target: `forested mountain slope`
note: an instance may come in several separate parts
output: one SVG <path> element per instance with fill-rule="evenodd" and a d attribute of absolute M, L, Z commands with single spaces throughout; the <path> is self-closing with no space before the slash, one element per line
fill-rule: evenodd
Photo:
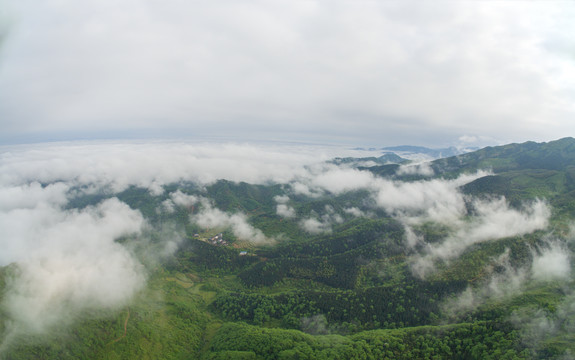
<path fill-rule="evenodd" d="M 70 190 L 64 210 L 70 217 L 83 211 L 91 213 L 114 198 L 141 214 L 148 227 L 141 234 L 118 236 L 114 244 L 127 249 L 140 263 L 147 282 L 124 306 L 105 308 L 90 306 L 72 317 L 52 322 L 47 331 L 24 324 L 12 301 L 27 290 L 20 285 L 26 270 L 16 263 L 1 269 L 2 304 L 0 330 L 3 335 L 0 357 L 8 359 L 56 358 L 161 359 L 415 359 L 420 358 L 491 359 L 568 358 L 575 355 L 575 296 L 572 270 L 573 238 L 571 227 L 575 218 L 575 139 L 567 138 L 547 143 L 527 143 L 493 147 L 424 164 L 379 165 L 345 158 L 321 164 L 286 183 L 268 182 L 256 184 L 222 179 L 205 185 L 189 182 L 164 185 L 161 193 L 133 185 L 119 192 Z"/>

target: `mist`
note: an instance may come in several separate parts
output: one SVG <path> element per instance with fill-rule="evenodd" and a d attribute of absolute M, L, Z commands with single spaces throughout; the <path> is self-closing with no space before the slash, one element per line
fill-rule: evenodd
<path fill-rule="evenodd" d="M 427 244 L 424 254 L 414 260 L 413 265 L 414 272 L 419 276 L 424 277 L 433 270 L 435 261 L 447 261 L 456 258 L 472 245 L 482 242 L 531 233 L 537 230 L 545 229 L 548 225 L 551 214 L 550 208 L 543 201 L 535 201 L 530 204 L 524 204 L 522 209 L 512 209 L 504 198 L 500 198 L 493 200 L 477 200 L 473 202 L 476 213 L 470 220 L 457 219 L 453 222 L 459 226 L 454 229 L 453 233 L 438 244 Z"/>
<path fill-rule="evenodd" d="M 491 261 L 484 272 L 487 276 L 478 284 L 474 286 L 468 286 L 466 290 L 446 300 L 442 305 L 443 314 L 449 319 L 460 319 L 472 313 L 482 306 L 489 303 L 504 301 L 529 290 L 530 286 L 534 284 L 547 284 L 553 286 L 565 284 L 559 288 L 567 294 L 552 313 L 548 308 L 534 307 L 515 311 L 507 317 L 520 332 L 529 347 L 535 348 L 536 343 L 542 340 L 553 336 L 562 331 L 572 332 L 575 327 L 565 328 L 571 325 L 565 322 L 575 311 L 575 295 L 567 284 L 572 281 L 571 264 L 571 257 L 564 241 L 550 237 L 541 245 L 531 249 L 531 261 L 519 267 L 511 265 L 510 256 L 510 250 L 506 249 L 501 255 Z"/>

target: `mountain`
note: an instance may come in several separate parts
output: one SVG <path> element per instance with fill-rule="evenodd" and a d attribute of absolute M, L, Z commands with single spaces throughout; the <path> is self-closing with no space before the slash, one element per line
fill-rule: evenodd
<path fill-rule="evenodd" d="M 379 165 L 394 164 L 400 164 L 410 162 L 410 160 L 401 157 L 393 153 L 389 153 L 378 157 L 369 157 L 355 158 L 351 157 L 341 158 L 335 158 L 329 162 L 338 165 L 346 164 L 355 167 L 366 167 Z"/>
<path fill-rule="evenodd" d="M 563 170 L 569 166 L 573 166 L 575 159 L 575 139 L 571 137 L 567 137 L 559 140 L 543 143 L 528 142 L 517 144 L 510 144 L 502 146 L 488 147 L 473 152 L 435 161 L 432 165 L 439 173 L 468 171 L 480 169 L 490 169 L 496 173 L 500 173 L 508 171 L 533 169 L 556 170 Z"/>
<path fill-rule="evenodd" d="M 505 196 L 508 200 L 516 203 L 521 200 L 536 198 L 545 198 L 556 206 L 556 209 L 571 208 L 571 203 L 575 198 L 575 138 L 564 138 L 559 140 L 543 143 L 528 142 L 495 147 L 488 147 L 478 151 L 435 161 L 431 164 L 431 168 L 438 174 L 451 177 L 484 169 L 492 172 L 492 174 L 476 180 L 466 185 L 463 189 L 467 194 L 487 194 Z"/>
<path fill-rule="evenodd" d="M 545 143 L 530 142 L 491 147 L 428 162 L 430 172 L 418 173 L 418 165 L 404 163 L 402 158 L 387 155 L 377 158 L 335 158 L 320 174 L 316 168 L 287 183 L 252 184 L 221 179 L 206 185 L 183 182 L 164 186 L 164 193 L 133 186 L 119 192 L 72 189 L 67 207 L 70 216 L 113 197 L 140 212 L 147 221 L 149 234 L 118 238 L 115 245 L 124 246 L 142 262 L 148 282 L 127 306 L 110 309 L 95 308 L 48 331 L 13 332 L 18 319 L 8 306 L 0 307 L 0 357 L 11 359 L 139 358 L 226 359 L 422 359 L 439 358 L 462 359 L 564 359 L 575 353 L 574 329 L 575 315 L 572 226 L 575 215 L 575 139 L 567 138 Z M 15 264 L 0 269 L 0 297 L 4 303 L 13 291 L 23 270 Z M 173 252 L 162 259 L 152 256 L 167 238 Z M 400 147 L 400 151 L 418 151 L 422 149 Z M 405 171 L 411 165 L 416 171 Z"/>
<path fill-rule="evenodd" d="M 443 148 L 437 149 L 433 149 L 425 147 L 418 146 L 402 145 L 403 146 L 386 147 L 379 149 L 387 153 L 393 153 L 400 156 L 410 159 L 425 160 L 429 160 L 450 157 L 477 150 L 477 148 L 469 148 L 461 149 L 454 147 Z"/>

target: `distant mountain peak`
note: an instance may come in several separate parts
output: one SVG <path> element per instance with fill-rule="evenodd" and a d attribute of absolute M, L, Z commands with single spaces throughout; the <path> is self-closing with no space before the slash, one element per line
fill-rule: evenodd
<path fill-rule="evenodd" d="M 403 145 L 398 146 L 386 147 L 379 149 L 385 153 L 393 153 L 404 158 L 422 160 L 431 160 L 454 156 L 478 150 L 479 148 L 474 147 L 466 148 L 458 148 L 453 146 L 446 148 L 433 149 L 421 146 Z"/>

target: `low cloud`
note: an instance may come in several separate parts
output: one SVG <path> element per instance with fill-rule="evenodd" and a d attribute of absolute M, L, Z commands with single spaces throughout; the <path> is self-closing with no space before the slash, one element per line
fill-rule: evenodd
<path fill-rule="evenodd" d="M 200 226 L 207 228 L 229 228 L 238 239 L 247 241 L 258 244 L 272 242 L 273 240 L 265 236 L 262 231 L 249 224 L 246 215 L 242 213 L 237 213 L 229 214 L 214 207 L 212 205 L 207 199 L 202 199 L 202 208 L 199 213 L 191 216 L 191 220 Z"/>
<path fill-rule="evenodd" d="M 398 175 L 412 175 L 431 176 L 436 175 L 434 171 L 431 167 L 429 162 L 422 162 L 424 163 L 415 164 L 401 165 L 398 169 L 396 173 Z"/>
<path fill-rule="evenodd" d="M 446 301 L 443 305 L 442 309 L 444 313 L 450 317 L 460 317 L 476 309 L 490 299 L 505 299 L 520 292 L 529 277 L 529 272 L 524 268 L 516 269 L 511 266 L 510 261 L 510 252 L 508 248 L 485 270 L 493 274 L 479 286 L 475 287 L 470 286 L 460 294 Z M 494 267 L 500 269 L 497 273 L 493 272 Z"/>
<path fill-rule="evenodd" d="M 371 188 L 374 184 L 375 177 L 368 171 L 361 171 L 349 168 L 341 168 L 333 166 L 323 169 L 320 173 L 313 177 L 312 183 L 315 188 L 319 188 L 325 191 L 328 191 L 335 194 L 339 194 L 353 190 Z"/>
<path fill-rule="evenodd" d="M 311 196 L 322 194 L 340 194 L 351 191 L 366 190 L 376 205 L 404 224 L 406 231 L 406 245 L 411 249 L 420 248 L 422 252 L 412 257 L 412 267 L 414 274 L 423 277 L 434 271 L 436 261 L 448 261 L 457 257 L 472 245 L 482 242 L 529 233 L 547 228 L 551 212 L 547 204 L 539 200 L 524 204 L 520 209 L 511 207 L 504 197 L 484 200 L 473 199 L 461 193 L 460 187 L 474 180 L 490 174 L 485 171 L 461 175 L 454 179 L 436 179 L 405 182 L 379 178 L 369 172 L 350 168 L 340 168 L 332 164 L 310 167 L 307 177 L 301 178 L 291 185 L 295 193 Z M 327 210 L 324 215 L 314 214 L 300 221 L 300 226 L 306 231 L 313 234 L 331 232 L 333 224 L 339 220 Z M 441 242 L 427 245 L 425 238 L 415 233 L 411 228 L 428 222 L 436 223 L 446 227 L 448 235 Z M 425 172 L 426 165 L 417 165 L 409 173 Z M 363 213 L 358 207 L 345 212 L 359 217 Z"/>
<path fill-rule="evenodd" d="M 14 275 L 10 276 L 2 304 L 11 323 L 8 339 L 21 333 L 39 333 L 47 331 L 56 325 L 68 323 L 84 310 L 104 308 L 113 309 L 127 304 L 137 291 L 143 287 L 146 276 L 143 266 L 128 249 L 114 240 L 122 237 L 140 234 L 145 224 L 142 215 L 117 199 L 113 198 L 80 210 L 63 210 L 57 205 L 38 201 L 36 205 L 25 208 L 15 208 L 0 214 L 0 221 L 7 236 L 2 237 L 2 266 L 12 262 L 16 268 Z"/>
<path fill-rule="evenodd" d="M 466 214 L 465 197 L 459 192 L 459 187 L 488 174 L 487 172 L 480 171 L 473 174 L 464 174 L 453 180 L 438 179 L 410 182 L 402 182 L 383 180 L 378 180 L 375 197 L 377 205 L 383 208 L 389 213 L 409 223 L 417 223 L 423 221 L 432 221 L 444 224 L 451 224 Z"/>
<path fill-rule="evenodd" d="M 47 183 L 61 182 L 72 185 L 96 186 L 100 188 L 108 188 L 113 192 L 119 192 L 131 185 L 147 188 L 154 194 L 161 194 L 164 190 L 160 186 L 185 180 L 203 184 L 211 183 L 221 179 L 259 184 L 271 181 L 279 183 L 288 183 L 300 177 L 305 177 L 309 174 L 306 166 L 321 163 L 337 155 L 357 155 L 357 151 L 336 148 L 316 146 L 276 145 L 260 145 L 225 143 L 195 143 L 175 142 L 121 142 L 61 143 L 6 147 L 0 153 L 0 185 L 13 186 L 34 182 Z"/>
<path fill-rule="evenodd" d="M 339 168 L 333 164 L 311 167 L 305 177 L 301 177 L 291 184 L 293 193 L 315 197 L 327 192 L 338 195 L 349 191 L 365 190 L 369 192 L 375 201 L 377 206 L 382 208 L 392 215 L 412 222 L 417 221 L 434 221 L 442 223 L 449 223 L 463 216 L 467 211 L 463 194 L 459 191 L 459 187 L 479 178 L 488 175 L 490 172 L 480 171 L 470 174 L 464 174 L 453 180 L 438 179 L 404 182 L 378 178 L 368 171 L 346 168 Z"/>
<path fill-rule="evenodd" d="M 301 228 L 305 231 L 311 234 L 330 233 L 332 232 L 331 224 L 327 222 L 323 222 L 317 219 L 318 218 L 310 218 L 304 219 L 299 222 Z"/>
<path fill-rule="evenodd" d="M 564 245 L 558 242 L 554 242 L 541 249 L 541 248 L 534 252 L 533 256 L 534 258 L 531 270 L 533 279 L 540 281 L 563 280 L 569 279 L 571 275 L 571 271 L 570 252 Z"/>
<path fill-rule="evenodd" d="M 163 209 L 169 213 L 173 213 L 176 206 L 188 208 L 193 206 L 200 201 L 200 198 L 194 195 L 185 194 L 179 190 L 176 191 L 169 194 L 169 198 L 162 202 Z"/>
<path fill-rule="evenodd" d="M 328 322 L 324 314 L 317 314 L 319 315 L 314 315 L 310 317 L 305 317 L 300 320 L 300 327 L 303 332 L 314 335 L 324 335 L 329 334 Z"/>
<path fill-rule="evenodd" d="M 524 343 L 529 347 L 537 351 L 540 344 L 549 339 L 560 337 L 571 336 L 575 331 L 575 324 L 571 321 L 575 316 L 575 293 L 570 289 L 564 289 L 568 293 L 561 302 L 556 306 L 555 312 L 548 308 L 526 308 L 515 311 L 511 314 L 510 319 L 517 329 Z M 564 359 L 572 359 L 574 355 L 567 350 L 562 354 L 558 354 L 557 358 Z M 537 354 L 542 358 L 549 354 Z"/>
<path fill-rule="evenodd" d="M 278 204 L 276 208 L 276 213 L 280 216 L 286 218 L 292 218 L 296 217 L 296 212 L 294 208 L 289 206 L 285 204 Z"/>
<path fill-rule="evenodd" d="M 484 273 L 489 274 L 482 283 L 474 287 L 469 286 L 465 291 L 444 303 L 443 310 L 446 315 L 453 317 L 459 317 L 476 309 L 490 300 L 500 300 L 509 298 L 518 294 L 532 281 L 538 282 L 570 279 L 571 272 L 570 255 L 566 250 L 563 243 L 557 240 L 547 241 L 545 247 L 532 250 L 532 259 L 531 264 L 516 268 L 511 265 L 510 258 L 510 250 L 506 249 L 502 254 L 484 269 Z M 572 299 L 568 296 L 564 301 L 562 308 L 572 307 L 571 312 L 575 314 L 575 306 L 571 306 Z M 530 326 L 534 330 L 544 325 L 541 321 L 530 322 Z M 549 321 L 547 317 L 541 315 L 540 320 Z M 562 311 L 560 307 L 557 316 Z"/>
<path fill-rule="evenodd" d="M 324 208 L 324 212 L 320 217 L 316 212 L 312 212 L 311 216 L 307 218 L 300 221 L 300 227 L 307 232 L 313 234 L 328 233 L 332 233 L 332 224 L 338 224 L 343 223 L 344 219 L 341 215 L 337 213 L 333 207 L 327 204 Z"/>
<path fill-rule="evenodd" d="M 349 207 L 351 208 L 346 208 L 345 207 L 344 212 L 355 217 L 363 217 L 368 216 L 366 213 L 357 207 Z"/>
<path fill-rule="evenodd" d="M 538 200 L 524 205 L 522 209 L 512 209 L 504 198 L 499 198 L 494 200 L 484 201 L 478 200 L 474 202 L 475 214 L 469 221 L 454 221 L 458 226 L 451 235 L 438 244 L 428 244 L 423 256 L 416 258 L 413 265 L 414 273 L 422 277 L 433 270 L 435 261 L 448 261 L 459 256 L 469 247 L 475 244 L 496 239 L 527 234 L 537 230 L 545 229 L 548 224 L 551 212 L 546 203 Z"/>
<path fill-rule="evenodd" d="M 276 210 L 277 215 L 281 216 L 281 217 L 289 219 L 294 218 L 296 217 L 296 213 L 295 209 L 287 204 L 290 200 L 288 196 L 275 196 L 274 199 L 277 203 Z"/>

